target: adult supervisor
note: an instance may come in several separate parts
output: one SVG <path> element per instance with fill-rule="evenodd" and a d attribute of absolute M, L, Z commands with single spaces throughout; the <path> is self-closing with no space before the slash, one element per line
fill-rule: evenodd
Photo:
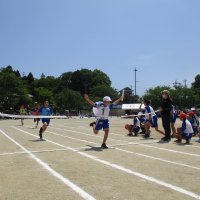
<path fill-rule="evenodd" d="M 171 129 L 170 125 L 171 117 L 171 112 L 173 107 L 172 106 L 172 101 L 170 97 L 170 94 L 168 90 L 163 90 L 162 93 L 162 100 L 161 107 L 160 111 L 161 111 L 162 122 L 165 134 L 165 135 L 162 139 L 162 141 L 166 141 L 164 142 L 170 141 L 171 137 Z"/>

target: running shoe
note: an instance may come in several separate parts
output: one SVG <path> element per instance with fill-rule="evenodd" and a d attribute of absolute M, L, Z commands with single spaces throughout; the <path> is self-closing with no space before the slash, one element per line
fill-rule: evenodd
<path fill-rule="evenodd" d="M 104 143 L 101 145 L 101 148 L 106 149 L 108 149 L 107 145 Z"/>

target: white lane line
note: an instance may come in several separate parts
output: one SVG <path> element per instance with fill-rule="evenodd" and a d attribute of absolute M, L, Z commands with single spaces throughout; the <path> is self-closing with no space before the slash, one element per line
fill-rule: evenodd
<path fill-rule="evenodd" d="M 58 146 L 62 147 L 77 153 L 83 156 L 84 157 L 89 158 L 95 161 L 105 165 L 113 168 L 124 172 L 141 178 L 154 183 L 165 187 L 173 190 L 182 194 L 192 197 L 196 199 L 200 199 L 200 196 L 197 194 L 183 188 L 167 183 L 163 181 L 161 181 L 155 178 L 142 174 L 124 167 L 98 158 L 94 156 L 88 154 L 84 152 L 77 151 L 77 150 L 70 147 L 68 147 L 64 145 L 54 142 L 50 140 L 45 140 L 47 141 Z M 34 137 L 38 137 L 26 131 L 24 131 L 13 126 L 13 128 L 17 129 L 18 130 Z"/>
<path fill-rule="evenodd" d="M 83 126 L 74 127 L 63 125 L 60 126 L 63 127 L 72 128 L 81 129 L 79 127 L 89 130 L 90 130 L 92 129 L 86 128 Z M 119 137 L 124 137 L 125 135 L 119 133 L 115 133 L 111 132 L 108 134 L 112 135 L 121 136 Z M 185 147 L 188 147 L 191 148 L 189 147 L 194 148 L 200 148 L 199 146 L 193 145 L 185 145 Z M 62 130 L 64 130 L 63 128 Z M 160 141 L 159 139 L 158 141 Z"/>
<path fill-rule="evenodd" d="M 139 144 L 139 146 L 145 146 L 143 147 L 153 148 L 161 150 L 170 152 L 177 153 L 181 154 L 186 155 L 197 157 L 200 157 L 200 155 L 198 154 L 194 154 L 180 151 L 169 149 L 158 147 L 153 146 L 145 144 Z"/>
<path fill-rule="evenodd" d="M 143 143 L 136 143 L 130 142 L 127 144 L 123 144 L 109 145 L 109 148 L 113 148 L 117 150 L 122 151 L 127 153 L 132 154 L 139 156 L 145 157 L 151 159 L 157 160 L 163 162 L 177 165 L 190 168 L 198 170 L 200 170 L 200 168 L 196 167 L 181 163 L 176 162 L 163 159 L 151 156 L 149 156 L 145 154 L 138 153 L 126 150 L 118 148 L 114 148 L 118 146 L 136 145 L 145 144 L 149 144 L 150 142 L 146 141 L 146 143 L 145 142 Z M 50 131 L 46 131 L 48 132 L 55 135 L 63 137 L 69 137 L 61 134 L 57 134 Z M 87 149 L 86 145 L 85 147 L 74 148 L 74 149 L 79 150 Z M 81 141 L 86 143 L 90 143 L 89 141 L 85 140 L 81 140 Z M 93 144 L 98 145 L 93 147 L 99 147 L 98 143 L 92 142 Z M 73 139 L 79 141 L 79 139 L 71 137 L 68 138 Z"/>
<path fill-rule="evenodd" d="M 51 152 L 62 151 L 66 151 L 66 149 L 51 149 L 53 150 L 48 150 L 34 151 L 29 151 L 32 153 L 36 153 Z M 0 156 L 14 155 L 21 154 L 28 154 L 25 152 L 8 152 L 6 153 L 1 153 Z"/>
<path fill-rule="evenodd" d="M 51 128 L 64 131 L 69 132 L 78 133 L 84 135 L 86 135 L 90 137 L 95 137 L 103 139 L 102 138 L 102 137 L 97 135 L 84 133 L 82 132 L 71 130 L 67 129 L 69 130 L 54 127 L 51 127 Z M 117 141 L 122 142 L 122 140 L 120 140 L 109 138 L 109 140 Z"/>
<path fill-rule="evenodd" d="M 97 143 L 88 141 L 86 140 L 79 139 L 68 136 L 60 134 L 55 133 L 50 131 L 45 131 L 50 133 L 51 133 L 51 134 L 59 136 L 70 139 L 83 142 L 94 144 L 98 144 Z"/>
<path fill-rule="evenodd" d="M 84 199 L 89 200 L 94 200 L 96 199 L 82 189 L 60 174 L 50 167 L 49 166 L 49 165 L 41 160 L 28 150 L 23 146 L 13 139 L 0 129 L 0 132 L 11 141 L 19 147 L 25 152 L 34 160 L 39 164 L 46 170 L 51 174 L 57 178 L 74 191 L 80 196 Z"/>
<path fill-rule="evenodd" d="M 149 156 L 145 154 L 137 153 L 130 151 L 118 148 L 116 148 L 117 150 L 127 153 L 136 155 L 144 157 L 155 160 L 158 160 L 159 161 L 168 163 L 181 166 L 190 168 L 198 170 L 200 170 L 200 169 L 199 167 L 195 167 L 190 165 L 185 164 L 176 162 L 163 159 L 151 156 Z"/>
<path fill-rule="evenodd" d="M 200 157 L 200 155 L 196 154 L 189 153 L 175 150 L 163 148 L 157 147 L 152 146 L 143 144 L 137 144 L 140 145 L 151 148 L 155 148 L 161 150 L 169 151 L 170 152 L 182 154 L 187 155 L 198 157 Z M 92 137 L 95 135 L 91 135 L 77 131 L 69 130 L 62 129 L 60 128 L 55 128 L 54 126 L 54 130 L 55 129 L 66 131 L 74 132 L 89 136 L 93 136 Z M 122 142 L 124 142 L 123 140 L 118 140 L 110 138 L 108 139 L 110 140 L 114 140 Z M 153 142 L 157 142 L 160 140 L 153 140 Z M 132 143 L 129 143 L 131 142 L 126 141 L 125 142 L 127 142 L 127 145 Z M 98 137 L 102 138 L 100 136 L 96 136 L 94 137 Z"/>

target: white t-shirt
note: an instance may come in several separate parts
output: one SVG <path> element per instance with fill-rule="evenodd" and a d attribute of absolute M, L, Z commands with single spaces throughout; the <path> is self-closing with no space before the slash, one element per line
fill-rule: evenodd
<path fill-rule="evenodd" d="M 93 111 L 94 115 L 99 119 L 108 119 L 109 114 L 111 107 L 112 109 L 113 104 L 111 104 L 107 106 L 105 106 L 103 102 L 97 102 L 94 104 Z"/>
<path fill-rule="evenodd" d="M 151 117 L 155 116 L 156 114 L 154 110 L 151 106 L 145 106 L 145 117 L 147 120 L 151 118 L 150 117 L 149 115 L 151 114 Z"/>

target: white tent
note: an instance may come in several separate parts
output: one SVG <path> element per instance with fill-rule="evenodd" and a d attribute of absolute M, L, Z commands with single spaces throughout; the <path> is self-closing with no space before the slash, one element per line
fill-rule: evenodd
<path fill-rule="evenodd" d="M 140 104 L 137 103 L 135 104 L 122 104 L 122 109 L 125 110 L 140 110 L 140 105 L 142 104 L 138 103 Z M 143 103 L 141 107 L 143 110 L 145 106 L 144 105 Z"/>

